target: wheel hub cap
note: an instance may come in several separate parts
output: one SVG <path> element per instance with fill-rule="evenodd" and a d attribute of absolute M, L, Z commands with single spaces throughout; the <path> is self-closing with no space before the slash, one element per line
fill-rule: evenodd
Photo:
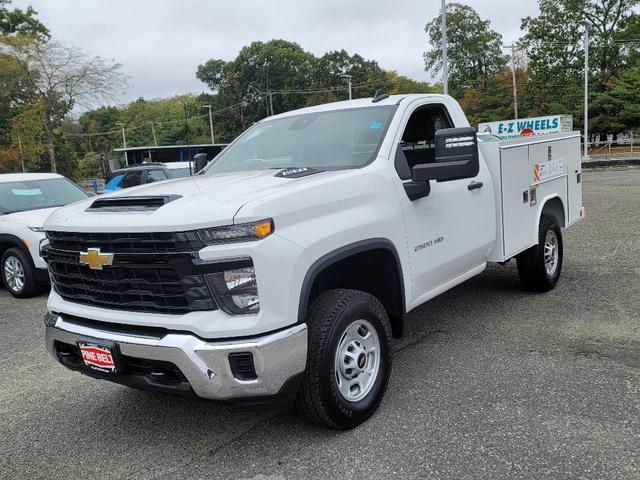
<path fill-rule="evenodd" d="M 336 383 L 341 396 L 348 401 L 354 402 L 362 399 L 371 391 L 378 375 L 380 363 L 380 341 L 377 333 L 371 323 L 365 320 L 357 320 L 347 327 L 338 345 L 335 358 Z"/>
<path fill-rule="evenodd" d="M 13 292 L 19 292 L 23 289 L 25 281 L 24 269 L 21 263 L 17 258 L 10 256 L 5 260 L 4 269 L 4 274 L 7 285 Z"/>
<path fill-rule="evenodd" d="M 559 253 L 558 246 L 558 239 L 556 234 L 553 230 L 549 230 L 546 236 L 544 246 L 544 261 L 547 274 L 550 276 L 554 275 L 558 265 Z"/>

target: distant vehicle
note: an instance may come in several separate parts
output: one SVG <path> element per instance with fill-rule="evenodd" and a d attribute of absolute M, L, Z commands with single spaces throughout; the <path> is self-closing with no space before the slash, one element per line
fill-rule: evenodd
<path fill-rule="evenodd" d="M 170 162 L 166 163 L 147 163 L 137 164 L 114 171 L 110 179 L 99 193 L 107 193 L 135 186 L 152 183 L 177 178 L 188 177 L 194 172 L 194 168 L 192 162 Z"/>
<path fill-rule="evenodd" d="M 46 262 L 40 257 L 39 248 L 41 242 L 45 237 L 43 226 L 45 220 L 56 208 L 77 201 L 86 199 L 89 195 L 72 182 L 60 175 L 47 173 L 27 173 L 23 174 L 0 174 L 0 250 L 2 279 L 8 291 L 17 298 L 24 298 L 34 295 L 41 287 L 49 282 Z"/>

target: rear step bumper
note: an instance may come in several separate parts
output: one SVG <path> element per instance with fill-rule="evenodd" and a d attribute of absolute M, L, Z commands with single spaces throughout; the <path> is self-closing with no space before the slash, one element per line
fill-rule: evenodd
<path fill-rule="evenodd" d="M 307 328 L 304 323 L 256 338 L 219 341 L 206 341 L 188 333 L 146 334 L 135 335 L 112 330 L 76 324 L 62 315 L 46 314 L 45 319 L 47 348 L 54 358 L 66 367 L 93 376 L 136 387 L 186 395 L 194 394 L 201 398 L 213 400 L 229 400 L 277 396 L 289 382 L 305 370 L 307 352 Z M 118 373 L 103 373 L 85 366 L 78 348 L 78 341 L 113 346 Z"/>

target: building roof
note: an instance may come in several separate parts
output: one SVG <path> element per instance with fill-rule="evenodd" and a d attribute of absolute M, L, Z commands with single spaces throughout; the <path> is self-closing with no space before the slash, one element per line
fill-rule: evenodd
<path fill-rule="evenodd" d="M 170 149 L 189 148 L 193 149 L 209 147 L 225 147 L 229 144 L 221 143 L 216 144 L 202 144 L 180 145 L 147 146 L 132 147 L 122 148 L 116 148 L 112 151 L 121 152 L 130 151 L 163 150 Z"/>

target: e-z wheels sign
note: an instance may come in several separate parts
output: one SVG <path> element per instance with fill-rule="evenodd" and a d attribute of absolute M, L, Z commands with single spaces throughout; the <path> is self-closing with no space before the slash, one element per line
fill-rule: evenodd
<path fill-rule="evenodd" d="M 538 117 L 495 122 L 479 123 L 478 130 L 479 133 L 488 133 L 505 139 L 523 136 L 567 132 L 572 131 L 572 115 L 553 115 L 555 116 Z"/>

